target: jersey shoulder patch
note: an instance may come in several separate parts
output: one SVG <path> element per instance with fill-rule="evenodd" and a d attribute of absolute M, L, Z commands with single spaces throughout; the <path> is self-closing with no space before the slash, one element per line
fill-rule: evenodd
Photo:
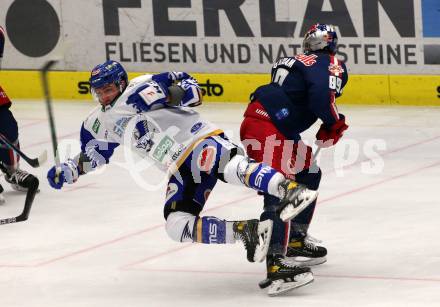
<path fill-rule="evenodd" d="M 294 57 L 295 59 L 296 60 L 300 62 L 305 66 L 309 67 L 314 65 L 317 61 L 318 56 L 315 54 L 299 54 Z"/>
<path fill-rule="evenodd" d="M 99 118 L 99 114 L 101 107 L 99 106 L 92 110 L 86 118 L 83 123 L 84 128 L 95 135 L 96 136 L 98 135 L 101 129 L 102 124 Z"/>
<path fill-rule="evenodd" d="M 150 81 L 143 87 L 138 91 L 138 94 L 143 100 L 147 105 L 151 105 L 153 103 L 162 99 L 166 98 L 166 94 L 165 94 L 160 86 L 156 82 L 152 81 Z"/>

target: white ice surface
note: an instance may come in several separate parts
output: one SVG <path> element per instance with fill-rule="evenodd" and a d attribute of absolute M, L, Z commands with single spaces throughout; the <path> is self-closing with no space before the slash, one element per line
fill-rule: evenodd
<path fill-rule="evenodd" d="M 52 158 L 41 168 L 32 170 L 40 179 L 41 192 L 36 198 L 29 220 L 22 223 L 0 226 L 0 306 L 76 306 L 180 306 L 440 306 L 440 198 L 439 194 L 440 172 L 440 108 L 406 107 L 355 107 L 341 106 L 339 110 L 345 114 L 350 128 L 336 148 L 321 151 L 320 164 L 323 170 L 319 201 L 310 231 L 313 236 L 322 240 L 329 251 L 328 262 L 314 269 L 315 283 L 280 297 L 270 298 L 256 285 L 265 275 L 265 265 L 248 263 L 241 245 L 208 246 L 173 242 L 166 236 L 162 212 L 165 190 L 164 184 L 155 191 L 147 191 L 139 187 L 129 172 L 114 163 L 100 174 L 81 177 L 78 182 L 61 191 L 51 190 L 45 179 L 47 170 L 54 163 Z M 259 217 L 263 201 L 252 191 L 219 182 L 206 205 L 205 214 L 231 219 Z M 41 101 L 22 101 L 14 103 L 13 110 L 19 122 L 22 150 L 34 157 L 46 149 L 52 154 L 50 138 L 44 105 Z M 77 139 L 82 120 L 94 105 L 90 103 L 56 102 L 55 107 L 57 134 L 60 139 Z M 245 105 L 210 104 L 199 108 L 203 115 L 233 134 L 233 139 L 238 140 L 238 130 Z M 14 191 L 0 178 L 5 190 L 6 204 L 0 206 L 0 218 L 15 216 L 22 210 L 25 196 Z M 366 174 L 365 169 L 370 161 L 364 151 L 370 142 L 387 146 L 383 151 L 373 147 L 385 167 L 376 174 Z M 344 150 L 349 144 L 354 151 L 359 146 L 360 156 L 348 157 L 354 162 L 343 168 Z M 142 175 L 151 180 L 159 180 L 158 173 L 146 170 Z M 312 142 L 317 125 L 303 137 Z M 124 162 L 123 151 L 117 151 L 114 162 Z M 22 160 L 22 167 L 30 172 L 30 167 Z"/>

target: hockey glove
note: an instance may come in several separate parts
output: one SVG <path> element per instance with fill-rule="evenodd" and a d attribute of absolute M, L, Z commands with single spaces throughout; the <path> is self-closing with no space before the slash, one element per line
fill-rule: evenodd
<path fill-rule="evenodd" d="M 178 86 L 182 88 L 185 92 L 181 101 L 180 106 L 193 107 L 200 105 L 202 102 L 202 94 L 201 89 L 198 84 L 197 80 L 193 78 L 190 78 L 183 80 L 177 84 Z"/>
<path fill-rule="evenodd" d="M 49 183 L 52 188 L 57 189 L 61 189 L 64 183 L 65 182 L 69 184 L 76 182 L 79 176 L 79 168 L 73 160 L 69 159 L 58 167 L 54 166 L 48 171 L 47 178 Z"/>
<path fill-rule="evenodd" d="M 339 120 L 330 127 L 324 124 L 321 125 L 316 135 L 317 140 L 315 143 L 321 147 L 326 148 L 335 145 L 339 140 L 342 136 L 344 132 L 348 127 L 345 123 L 345 117 L 343 114 L 339 114 Z"/>

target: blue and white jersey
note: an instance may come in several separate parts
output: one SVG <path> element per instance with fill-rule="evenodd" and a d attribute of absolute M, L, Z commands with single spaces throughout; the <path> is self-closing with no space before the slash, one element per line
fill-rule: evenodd
<path fill-rule="evenodd" d="M 189 154 L 198 141 L 212 135 L 217 135 L 223 133 L 215 125 L 201 118 L 199 113 L 187 107 L 180 106 L 174 107 L 166 106 L 168 86 L 162 82 L 153 81 L 157 75 L 144 75 L 131 80 L 124 92 L 110 105 L 105 107 L 99 106 L 92 111 L 83 123 L 81 130 L 81 151 L 91 160 L 93 168 L 108 162 L 117 146 L 123 144 L 130 146 L 132 150 L 144 157 L 152 159 L 161 170 L 168 170 L 171 166 L 178 167 Z"/>

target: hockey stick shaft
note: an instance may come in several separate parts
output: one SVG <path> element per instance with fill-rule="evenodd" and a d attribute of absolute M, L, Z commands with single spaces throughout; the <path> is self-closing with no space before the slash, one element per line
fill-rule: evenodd
<path fill-rule="evenodd" d="M 56 164 L 59 165 L 59 158 L 57 152 L 58 144 L 56 134 L 55 123 L 53 114 L 51 98 L 49 88 L 48 73 L 52 66 L 58 62 L 54 60 L 49 60 L 51 61 L 47 61 L 41 70 L 41 77 L 45 99 L 47 110 L 50 127 L 51 138 L 52 142 L 53 152 Z"/>
<path fill-rule="evenodd" d="M 35 168 L 41 166 L 46 160 L 47 156 L 47 152 L 45 151 L 37 158 L 31 158 L 29 157 L 25 154 L 2 134 L 0 134 L 0 142 L 4 143 L 4 144 L 15 152 L 21 157 L 30 165 Z"/>
<path fill-rule="evenodd" d="M 323 147 L 319 146 L 318 147 L 313 155 L 313 160 L 312 164 L 316 164 L 315 163 L 322 148 Z"/>

